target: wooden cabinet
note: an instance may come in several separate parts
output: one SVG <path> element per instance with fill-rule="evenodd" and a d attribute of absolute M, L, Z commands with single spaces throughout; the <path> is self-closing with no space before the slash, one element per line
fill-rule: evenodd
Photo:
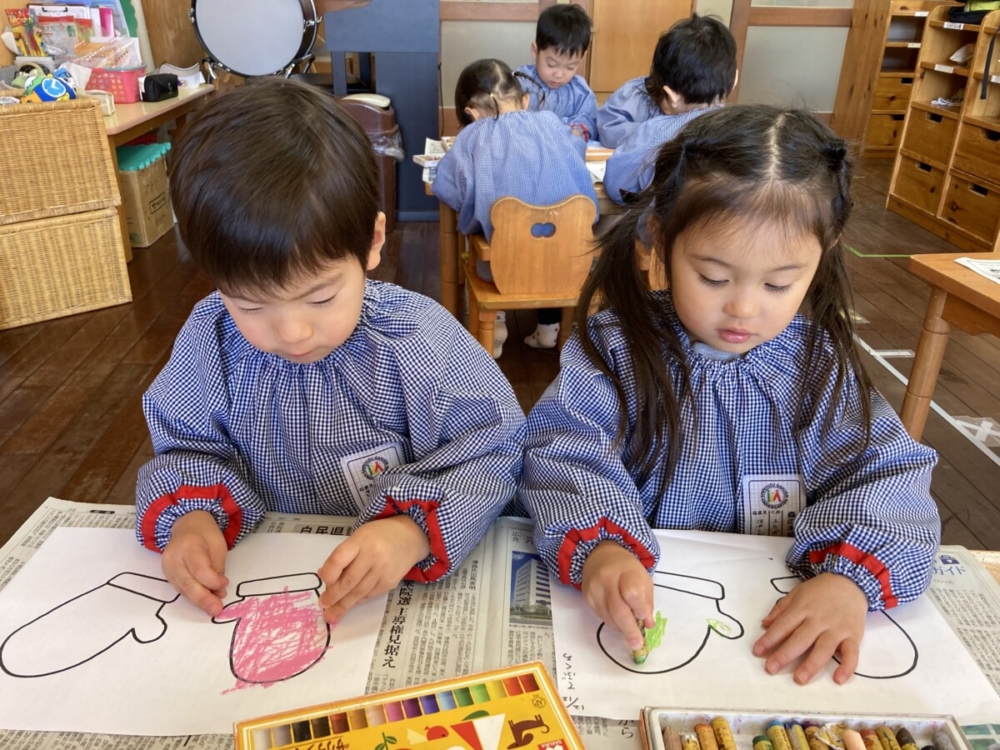
<path fill-rule="evenodd" d="M 861 144 L 861 152 L 866 155 L 893 156 L 899 146 L 903 123 L 916 76 L 918 56 L 926 21 L 932 9 L 941 5 L 941 0 L 858 0 L 854 6 L 831 125 L 838 134 L 847 139 Z"/>
<path fill-rule="evenodd" d="M 589 83 L 601 104 L 623 83 L 634 77 L 648 75 L 652 58 L 659 36 L 677 21 L 690 16 L 694 9 L 692 0 L 590 0 L 590 10 L 594 30 L 590 52 Z"/>
<path fill-rule="evenodd" d="M 931 11 L 917 62 L 917 72 L 890 185 L 887 207 L 967 251 L 995 251 L 1000 249 L 1000 47 L 987 63 L 990 41 L 1000 25 L 1000 10 L 987 15 L 981 26 L 949 22 L 946 6 Z M 966 44 L 975 46 L 972 61 L 961 65 L 949 58 Z M 942 97 L 950 99 L 962 98 L 958 106 L 944 107 L 931 103 Z"/>

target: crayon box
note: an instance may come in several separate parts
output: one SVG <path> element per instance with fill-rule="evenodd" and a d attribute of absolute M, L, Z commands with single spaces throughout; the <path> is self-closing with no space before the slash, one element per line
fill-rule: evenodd
<path fill-rule="evenodd" d="M 455 747 L 471 750 L 583 750 L 581 739 L 541 661 L 282 713 L 235 723 L 235 750 L 448 750 Z"/>
<path fill-rule="evenodd" d="M 896 732 L 904 728 L 913 739 L 917 749 L 932 750 L 973 750 L 954 717 L 943 715 L 884 715 L 862 714 L 846 717 L 842 715 L 810 712 L 710 711 L 673 708 L 645 707 L 640 714 L 640 735 L 644 750 L 671 750 L 669 738 L 681 734 L 683 747 L 692 750 L 763 750 L 756 740 L 771 740 L 769 728 L 776 723 L 786 729 L 785 734 L 772 740 L 769 745 L 774 750 L 785 749 L 785 741 L 792 750 L 799 750 L 800 744 L 795 735 L 799 732 L 806 750 L 834 750 L 838 748 L 836 736 L 846 727 L 868 737 L 874 744 L 864 750 L 882 750 L 890 744 L 887 737 L 878 738 L 879 731 L 889 727 L 894 742 Z M 804 737 L 808 727 L 826 728 L 832 731 L 820 732 L 820 742 L 816 741 L 813 729 Z M 720 724 L 724 735 L 727 727 L 731 742 L 722 742 L 717 729 Z M 898 742 L 891 750 L 903 750 L 906 746 Z"/>

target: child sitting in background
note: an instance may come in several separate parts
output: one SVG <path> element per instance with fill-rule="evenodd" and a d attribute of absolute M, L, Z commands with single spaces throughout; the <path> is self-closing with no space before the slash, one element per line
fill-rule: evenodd
<path fill-rule="evenodd" d="M 577 194 L 583 194 L 598 204 L 593 182 L 585 162 L 586 143 L 576 137 L 554 113 L 547 111 L 532 112 L 526 109 L 528 99 L 508 65 L 496 59 L 483 59 L 470 64 L 459 76 L 455 93 L 456 114 L 463 127 L 438 165 L 432 188 L 434 194 L 457 212 L 457 228 L 464 236 L 482 231 L 488 242 L 494 233 L 489 214 L 493 205 L 500 197 L 511 196 L 533 205 L 555 204 Z M 555 348 L 561 315 L 560 309 L 540 309 L 538 313 L 538 327 L 524 341 L 534 348 Z M 498 326 L 493 355 L 500 357 L 507 329 Z M 483 280 L 492 281 L 488 262 L 477 262 L 477 273 Z"/>
<path fill-rule="evenodd" d="M 531 53 L 536 63 L 525 65 L 515 72 L 523 89 L 530 97 L 528 109 L 552 111 L 578 135 L 586 141 L 597 138 L 597 98 L 584 78 L 577 73 L 589 46 L 591 35 L 591 20 L 579 5 L 553 5 L 540 14 L 536 28 L 536 37 L 531 46 Z"/>
<path fill-rule="evenodd" d="M 161 553 L 165 577 L 188 599 L 213 616 L 220 613 L 228 582 L 224 574 L 226 553 L 255 527 L 268 511 L 359 516 L 350 538 L 333 551 L 318 573 L 326 588 L 319 601 L 332 623 L 356 602 L 395 588 L 402 578 L 431 583 L 454 571 L 513 495 L 522 464 L 518 432 L 525 418 L 509 384 L 483 348 L 438 303 L 394 285 L 365 279 L 379 263 L 386 217 L 379 212 L 378 167 L 367 135 L 329 95 L 316 88 L 282 79 L 262 79 L 212 99 L 200 110 L 177 144 L 169 181 L 182 242 L 218 289 L 196 305 L 177 338 L 171 357 L 142 400 L 156 456 L 140 469 L 137 487 L 137 535 L 142 545 Z"/>
<path fill-rule="evenodd" d="M 597 119 L 599 139 L 602 145 L 617 149 L 642 122 L 665 115 L 674 115 L 684 112 L 673 107 L 697 104 L 710 104 L 717 98 L 722 101 L 735 83 L 735 41 L 726 27 L 720 21 L 695 15 L 679 21 L 660 36 L 654 54 L 649 75 L 632 79 L 617 89 L 598 111 Z M 668 88 L 682 98 L 674 103 Z"/>
<path fill-rule="evenodd" d="M 606 165 L 604 184 L 608 197 L 623 206 L 628 194 L 641 192 L 652 180 L 657 153 L 664 143 L 674 138 L 688 122 L 722 104 L 736 83 L 736 42 L 730 31 L 718 18 L 694 15 L 678 22 L 659 40 L 654 63 L 660 95 L 659 111 L 651 118 L 639 123 L 621 139 Z"/>
<path fill-rule="evenodd" d="M 564 347 L 560 373 L 530 413 L 526 428 L 524 470 L 518 495 L 535 520 L 534 542 L 562 583 L 576 585 L 595 614 L 623 633 L 633 650 L 644 643 L 636 620 L 653 627 L 653 582 L 659 549 L 653 528 L 768 534 L 775 519 L 760 524 L 761 512 L 774 513 L 766 485 L 777 481 L 786 490 L 778 532 L 795 534 L 785 562 L 805 580 L 776 604 L 762 622 L 765 631 L 751 649 L 772 675 L 796 662 L 794 681 L 805 684 L 839 652 L 833 679 L 842 684 L 855 671 L 868 611 L 890 608 L 918 597 L 929 586 L 942 525 L 929 487 L 935 451 L 913 441 L 865 371 L 853 329 L 852 305 L 841 237 L 851 209 L 849 145 L 809 113 L 758 106 L 732 106 L 700 116 L 660 150 L 652 183 L 601 241 L 597 263 L 579 299 L 577 330 Z M 639 222 L 649 222 L 655 251 L 668 274 L 668 291 L 651 291 L 637 268 L 634 240 Z M 596 298 L 607 308 L 588 320 L 585 313 Z"/>

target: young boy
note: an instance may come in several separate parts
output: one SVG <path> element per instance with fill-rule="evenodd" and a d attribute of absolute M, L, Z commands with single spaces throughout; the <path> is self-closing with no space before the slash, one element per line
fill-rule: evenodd
<path fill-rule="evenodd" d="M 277 79 L 260 81 L 218 97 L 204 106 L 176 146 L 170 184 L 181 239 L 218 290 L 197 304 L 177 338 L 171 358 L 144 396 L 143 404 L 156 455 L 139 471 L 137 537 L 146 547 L 162 552 L 165 577 L 187 598 L 214 617 L 226 596 L 225 555 L 268 511 L 359 516 L 351 537 L 333 552 L 318 573 L 327 587 L 319 600 L 334 623 L 355 603 L 394 588 L 404 577 L 426 583 L 442 578 L 459 565 L 513 495 L 522 462 L 517 434 L 525 419 L 511 388 L 488 354 L 442 307 L 423 296 L 365 278 L 378 264 L 385 237 L 376 161 L 366 134 L 330 96 L 304 84 Z"/>
<path fill-rule="evenodd" d="M 660 37 L 654 55 L 649 75 L 628 81 L 609 97 L 596 114 L 601 145 L 617 149 L 641 123 L 665 115 L 675 115 L 685 112 L 694 105 L 709 105 L 726 97 L 736 82 L 736 45 L 731 33 L 718 19 L 695 15 L 679 21 Z"/>
<path fill-rule="evenodd" d="M 597 128 L 597 103 L 595 95 L 583 77 L 576 74 L 588 49 L 591 35 L 591 22 L 585 11 L 575 4 L 553 5 L 540 14 L 536 28 L 536 38 L 530 48 L 536 64 L 525 65 L 516 71 L 522 88 L 530 97 L 528 109 L 552 111 L 571 127 L 572 131 L 586 141 L 596 138 Z"/>
<path fill-rule="evenodd" d="M 612 128 L 612 132 L 621 133 L 633 128 L 618 140 L 615 151 L 607 162 L 604 183 L 608 196 L 617 203 L 624 204 L 629 193 L 639 193 L 652 181 L 657 154 L 663 143 L 672 140 L 688 122 L 722 104 L 736 82 L 736 44 L 731 32 L 718 18 L 694 15 L 678 22 L 659 39 L 650 77 L 645 80 L 648 93 L 637 94 L 630 99 L 635 105 L 644 97 L 656 103 L 656 114 L 641 122 L 624 123 Z M 608 101 L 607 108 L 619 96 L 618 102 L 625 102 L 631 82 L 617 91 Z"/>

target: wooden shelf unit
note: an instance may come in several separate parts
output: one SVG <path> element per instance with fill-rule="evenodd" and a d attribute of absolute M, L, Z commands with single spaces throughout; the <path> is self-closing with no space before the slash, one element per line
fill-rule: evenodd
<path fill-rule="evenodd" d="M 988 14 L 981 26 L 948 22 L 947 7 L 941 6 L 931 12 L 918 61 L 918 71 L 901 135 L 901 142 L 889 188 L 887 207 L 968 252 L 1000 251 L 1000 45 L 993 51 L 984 98 L 982 92 L 989 43 L 1000 24 L 1000 10 Z M 948 58 L 965 44 L 975 44 L 975 53 L 970 65 L 957 65 Z M 930 103 L 940 97 L 954 98 L 961 91 L 964 97 L 960 106 L 945 108 Z"/>
<path fill-rule="evenodd" d="M 836 132 L 846 139 L 860 144 L 859 151 L 865 155 L 890 157 L 895 154 L 899 144 L 907 106 L 918 69 L 917 62 L 926 23 L 931 11 L 943 4 L 954 5 L 944 0 L 856 0 L 850 27 L 831 125 Z"/>

